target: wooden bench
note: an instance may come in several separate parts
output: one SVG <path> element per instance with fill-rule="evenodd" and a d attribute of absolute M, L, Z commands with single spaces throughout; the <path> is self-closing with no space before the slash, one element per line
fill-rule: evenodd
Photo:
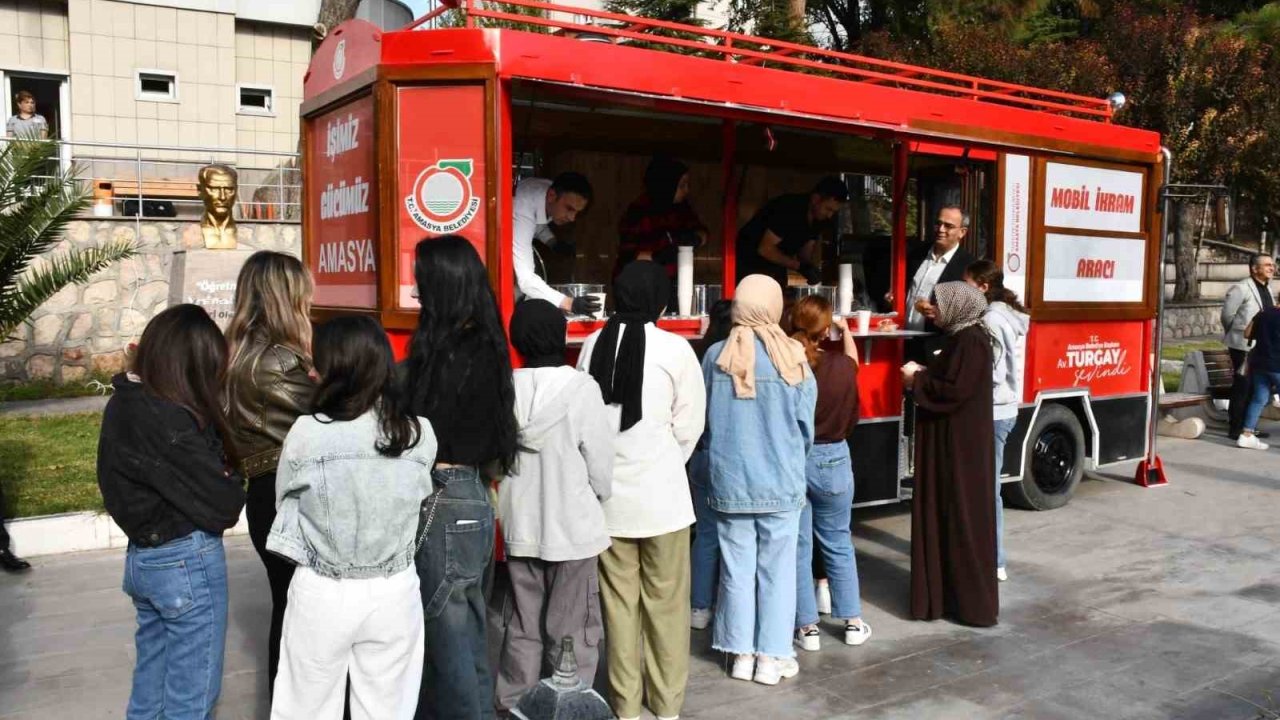
<path fill-rule="evenodd" d="M 1165 410 L 1188 407 L 1195 407 L 1211 399 L 1211 395 L 1199 393 L 1175 392 L 1160 392 L 1158 406 L 1161 410 Z"/>
<path fill-rule="evenodd" d="M 119 180 L 110 182 L 113 193 L 116 197 L 134 197 L 141 196 L 147 199 L 198 199 L 199 195 L 196 183 L 192 181 L 154 180 L 144 180 L 140 183 L 135 180 Z"/>

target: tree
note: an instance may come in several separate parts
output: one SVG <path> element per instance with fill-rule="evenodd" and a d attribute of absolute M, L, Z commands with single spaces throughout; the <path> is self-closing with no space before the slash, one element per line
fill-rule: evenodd
<path fill-rule="evenodd" d="M 50 257 L 42 257 L 58 244 L 67 225 L 89 205 L 88 187 L 80 183 L 73 171 L 56 170 L 52 178 L 41 178 L 57 150 L 50 141 L 18 140 L 4 143 L 0 150 L 0 341 L 9 340 L 34 311 L 64 287 L 85 282 L 93 275 L 113 263 L 136 254 L 133 244 L 122 240 L 83 250 L 71 249 Z"/>
<path fill-rule="evenodd" d="M 313 54 L 328 33 L 342 23 L 355 17 L 360 0 L 322 0 L 317 17 L 317 22 L 313 27 L 312 50 Z"/>
<path fill-rule="evenodd" d="M 610 0 L 606 5 L 607 9 L 611 12 L 640 16 L 647 18 L 694 25 L 700 24 L 697 18 L 697 10 L 700 0 Z"/>

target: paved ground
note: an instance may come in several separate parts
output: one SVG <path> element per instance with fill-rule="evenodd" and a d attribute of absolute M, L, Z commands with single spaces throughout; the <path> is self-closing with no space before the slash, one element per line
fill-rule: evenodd
<path fill-rule="evenodd" d="M 1274 519 L 1280 500 L 1277 454 L 1237 450 L 1218 437 L 1195 441 L 1161 440 L 1172 486 L 1147 491 L 1114 477 L 1087 480 L 1070 506 L 1052 513 L 1008 512 L 1011 581 L 1003 585 L 1001 625 L 987 631 L 906 620 L 909 517 L 903 507 L 856 515 L 855 524 L 866 616 L 876 630 L 870 644 L 847 648 L 832 637 L 822 652 L 801 657 L 802 674 L 774 688 L 728 680 L 704 633 L 695 633 L 695 658 L 685 715 L 688 719 L 933 718 L 1202 718 L 1206 720 L 1280 718 L 1280 537 Z M 45 559 L 27 577 L 0 576 L 0 720 L 123 717 L 133 656 L 131 607 L 119 590 L 121 554 L 106 551 Z M 245 539 L 229 541 L 232 603 L 225 683 L 218 719 L 265 718 L 264 646 L 267 602 L 264 575 Z"/>

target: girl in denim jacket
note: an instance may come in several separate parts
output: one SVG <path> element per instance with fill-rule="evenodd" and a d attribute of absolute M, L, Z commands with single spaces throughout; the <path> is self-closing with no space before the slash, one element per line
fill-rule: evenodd
<path fill-rule="evenodd" d="M 806 496 L 806 457 L 814 442 L 815 384 L 802 346 L 778 326 L 784 304 L 779 283 L 765 275 L 749 275 L 736 288 L 733 311 L 734 327 L 727 340 L 710 348 L 702 361 L 708 399 L 708 423 L 703 441 L 708 450 L 710 474 L 708 504 L 716 513 L 722 572 L 713 628 L 713 647 L 733 657 L 732 678 L 772 685 L 799 673 L 791 642 L 796 610 L 796 562 L 800 515 Z"/>
<path fill-rule="evenodd" d="M 342 718 L 348 677 L 352 719 L 399 720 L 413 718 L 423 666 L 423 618 L 414 558 L 419 505 L 432 491 L 430 472 L 436 456 L 436 441 L 429 421 L 411 414 L 397 392 L 394 359 L 388 340 L 376 322 L 366 317 L 345 317 L 321 325 L 314 342 L 314 356 L 320 380 L 313 414 L 298 418 L 285 440 L 276 476 L 277 514 L 266 546 L 299 566 L 290 585 L 272 711 L 272 719 L 324 720 Z"/>

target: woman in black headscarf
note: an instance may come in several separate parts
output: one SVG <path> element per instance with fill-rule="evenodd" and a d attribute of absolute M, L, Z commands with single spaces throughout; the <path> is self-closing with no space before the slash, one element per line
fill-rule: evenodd
<path fill-rule="evenodd" d="M 660 154 L 651 160 L 644 174 L 645 192 L 630 204 L 619 223 L 620 245 L 614 272 L 615 279 L 627 265 L 636 260 L 651 260 L 663 266 L 669 279 L 675 281 L 677 262 L 677 246 L 698 247 L 706 241 L 707 229 L 689 204 L 689 167 L 677 160 Z M 663 298 L 664 303 L 675 302 L 670 298 Z"/>
<path fill-rule="evenodd" d="M 688 676 L 690 604 L 689 528 L 695 519 L 685 466 L 705 425 L 705 389 L 698 361 L 688 341 L 655 325 L 667 302 L 671 284 L 662 266 L 640 260 L 627 266 L 613 284 L 616 313 L 605 327 L 585 340 L 578 369 L 588 369 L 599 385 L 617 431 L 612 495 L 604 504 L 606 524 L 613 544 L 600 557 L 600 587 L 608 645 L 609 680 L 614 712 L 621 718 L 640 717 L 642 696 L 654 714 L 665 719 L 679 716 Z"/>

